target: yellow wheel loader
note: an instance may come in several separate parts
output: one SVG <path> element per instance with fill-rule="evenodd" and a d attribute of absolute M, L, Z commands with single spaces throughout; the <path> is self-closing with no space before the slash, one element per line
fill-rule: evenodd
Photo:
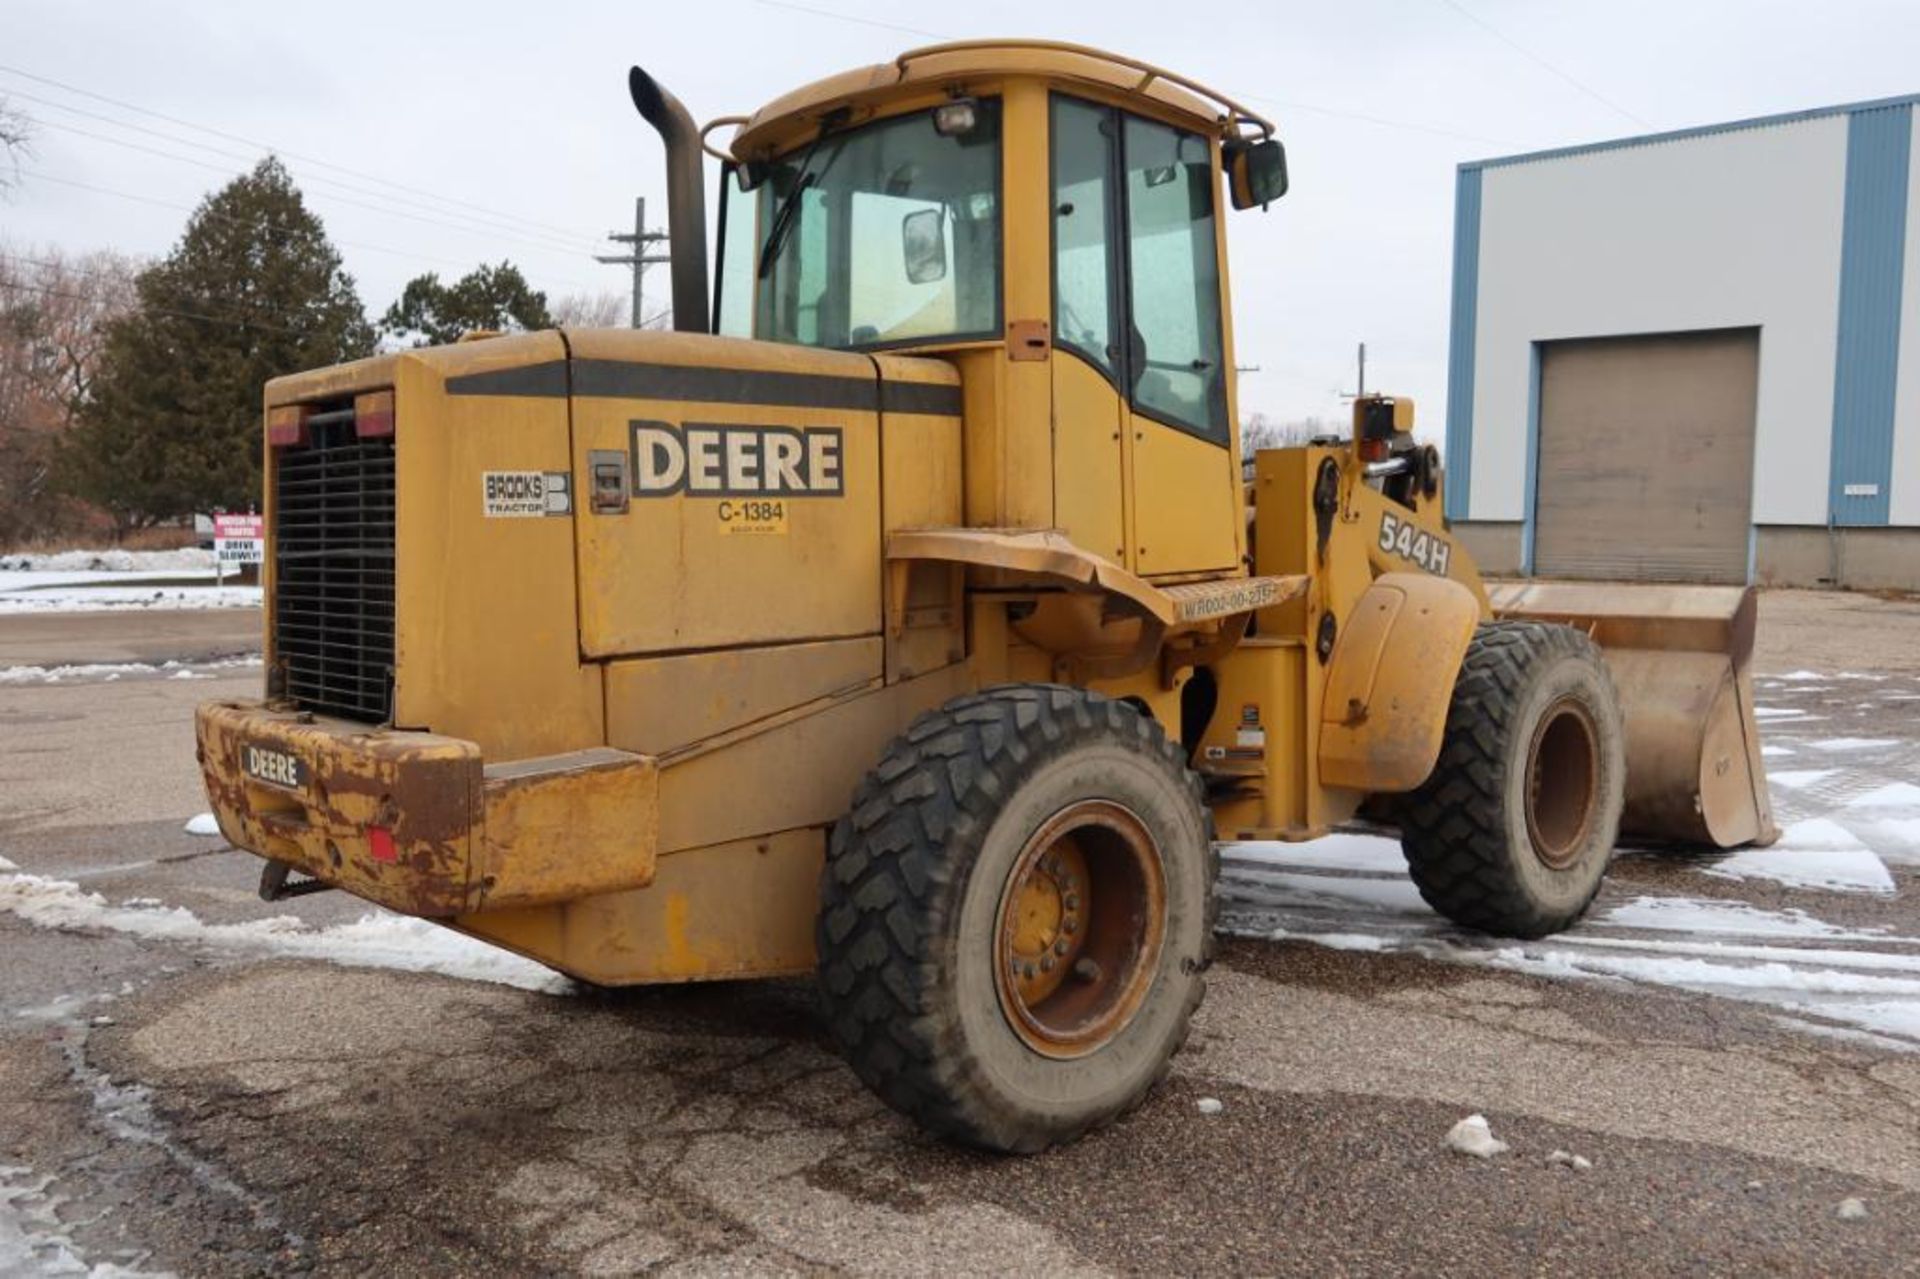
<path fill-rule="evenodd" d="M 1617 837 L 1729 845 L 1773 836 L 1747 678 L 1754 605 L 1745 591 L 1523 585 L 1489 592 L 1441 517 L 1442 460 L 1412 438 L 1412 404 L 1376 395 L 1356 404 L 1352 436 L 1240 458 L 1224 221 L 1285 194 L 1285 156 L 1269 122 L 1223 94 L 1135 59 L 1055 42 L 992 40 L 939 45 L 817 83 L 699 130 L 674 97 L 636 68 L 629 88 L 668 153 L 675 332 L 563 331 L 494 336 L 281 378 L 266 387 L 266 695 L 198 710 L 198 754 L 223 834 L 264 859 L 263 896 L 339 888 L 606 985 L 817 973 L 825 1021 L 866 1083 L 935 1133 L 1003 1151 L 1036 1151 L 1109 1121 L 1140 1102 L 1184 1040 L 1212 949 L 1215 840 L 1310 840 L 1361 813 L 1398 826 L 1415 883 L 1435 909 L 1469 928 L 1533 937 L 1575 922 L 1595 896 Z M 717 268 L 709 291 L 702 151 L 720 162 Z"/>

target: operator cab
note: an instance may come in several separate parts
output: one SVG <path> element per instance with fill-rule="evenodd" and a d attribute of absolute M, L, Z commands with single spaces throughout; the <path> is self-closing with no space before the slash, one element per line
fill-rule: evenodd
<path fill-rule="evenodd" d="M 1221 195 L 1243 208 L 1285 193 L 1284 155 L 1268 123 L 1215 92 L 1141 62 L 1076 46 L 1026 41 L 983 41 L 933 47 L 795 91 L 752 116 L 713 122 L 740 126 L 723 159 L 715 330 L 721 334 L 835 349 L 939 355 L 960 368 L 971 422 L 1004 421 L 1004 433 L 968 428 L 968 470 L 985 463 L 1006 482 L 969 492 L 969 524 L 1063 528 L 1081 547 L 1150 577 L 1240 572 L 1245 559 Z"/>

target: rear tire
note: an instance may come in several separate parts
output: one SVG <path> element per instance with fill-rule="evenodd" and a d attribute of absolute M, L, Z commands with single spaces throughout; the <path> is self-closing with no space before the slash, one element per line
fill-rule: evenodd
<path fill-rule="evenodd" d="M 817 932 L 820 986 L 827 1025 L 857 1074 L 888 1103 L 938 1135 L 1001 1152 L 1034 1152 L 1072 1139 L 1135 1108 L 1166 1072 L 1188 1031 L 1212 948 L 1214 853 L 1198 780 L 1155 722 L 1131 706 L 1078 688 L 1014 684 L 959 698 L 917 720 L 866 778 L 830 839 Z"/>
<path fill-rule="evenodd" d="M 1484 624 L 1473 637 L 1456 683 L 1439 758 L 1428 780 L 1398 804 L 1403 849 L 1413 879 L 1426 903 L 1456 923 L 1491 933 L 1530 938 L 1561 931 L 1582 917 L 1599 891 L 1616 839 L 1624 797 L 1624 738 L 1617 696 L 1598 648 L 1583 633 L 1562 625 L 1518 621 Z"/>

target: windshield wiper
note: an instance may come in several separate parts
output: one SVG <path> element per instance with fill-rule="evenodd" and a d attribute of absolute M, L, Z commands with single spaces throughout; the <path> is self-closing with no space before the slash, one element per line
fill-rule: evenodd
<path fill-rule="evenodd" d="M 759 257 L 756 278 L 765 279 L 786 240 L 798 210 L 801 196 L 815 182 L 815 174 L 803 172 L 783 201 L 776 213 Z"/>
<path fill-rule="evenodd" d="M 805 152 L 798 167 L 799 176 L 776 212 L 757 263 L 756 278 L 765 279 L 786 240 L 796 216 L 802 194 L 817 181 L 818 176 L 808 170 L 821 145 L 845 119 L 846 111 L 841 109 L 830 113 L 822 120 L 819 131 Z M 840 151 L 837 147 L 820 172 L 830 166 Z"/>

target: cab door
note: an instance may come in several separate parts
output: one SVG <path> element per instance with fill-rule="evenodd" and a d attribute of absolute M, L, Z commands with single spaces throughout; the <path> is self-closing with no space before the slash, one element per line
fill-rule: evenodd
<path fill-rule="evenodd" d="M 1218 184 L 1208 139 L 1153 121 L 1122 113 L 1121 159 L 1126 230 L 1124 287 L 1129 325 L 1128 374 L 1134 569 L 1144 576 L 1233 569 L 1240 559 L 1242 505 L 1233 454 L 1215 202 Z"/>
<path fill-rule="evenodd" d="M 1148 576 L 1231 571 L 1239 564 L 1241 504 L 1233 450 L 1214 195 L 1218 182 L 1209 139 L 1116 109 L 1057 94 L 1052 100 L 1053 377 L 1056 519 L 1078 543 Z"/>

